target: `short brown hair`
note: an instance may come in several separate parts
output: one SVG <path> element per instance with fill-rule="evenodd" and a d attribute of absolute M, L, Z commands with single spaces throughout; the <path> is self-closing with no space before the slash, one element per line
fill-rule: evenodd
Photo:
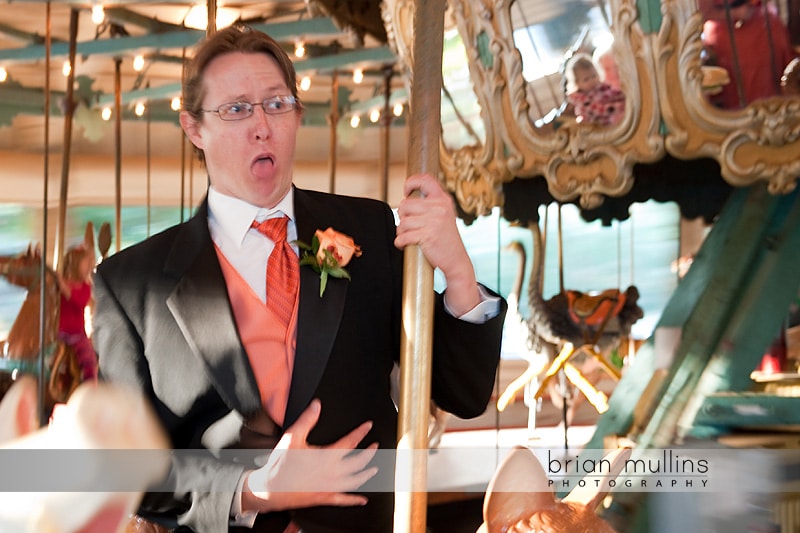
<path fill-rule="evenodd" d="M 182 94 L 183 109 L 190 113 L 196 120 L 201 120 L 202 101 L 205 95 L 204 90 L 203 78 L 205 70 L 210 62 L 220 55 L 236 52 L 253 53 L 262 53 L 275 59 L 283 75 L 284 81 L 294 97 L 297 98 L 297 80 L 294 66 L 288 55 L 278 42 L 268 35 L 249 26 L 243 25 L 234 25 L 218 31 L 208 38 L 200 43 L 191 59 L 187 65 Z M 302 109 L 298 98 L 297 103 L 297 109 Z"/>
<path fill-rule="evenodd" d="M 92 258 L 93 252 L 83 244 L 79 244 L 71 247 L 66 251 L 59 266 L 64 279 L 71 281 L 84 281 L 80 275 L 80 266 L 82 261 L 86 258 Z"/>

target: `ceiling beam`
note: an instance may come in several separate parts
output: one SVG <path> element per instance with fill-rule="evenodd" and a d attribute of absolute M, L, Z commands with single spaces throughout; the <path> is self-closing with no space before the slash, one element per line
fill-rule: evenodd
<path fill-rule="evenodd" d="M 304 60 L 298 60 L 294 62 L 298 74 L 309 72 L 326 72 L 348 67 L 352 68 L 353 65 L 375 63 L 393 63 L 396 59 L 389 47 L 378 47 L 358 50 Z M 123 104 L 144 100 L 155 100 L 170 99 L 175 96 L 179 96 L 181 92 L 181 83 L 173 83 L 154 87 L 125 92 L 121 95 Z M 113 94 L 99 96 L 95 103 L 99 106 L 111 105 L 115 99 Z"/>
<path fill-rule="evenodd" d="M 140 36 L 133 36 L 85 41 L 77 43 L 76 53 L 81 56 L 104 55 L 115 56 L 143 49 L 174 49 L 194 46 L 205 37 L 205 30 L 186 29 Z M 320 17 L 290 22 L 254 24 L 253 27 L 268 34 L 278 41 L 304 35 L 342 35 L 343 33 L 330 18 Z M 43 60 L 46 55 L 45 45 L 32 45 L 24 47 L 0 50 L 0 61 L 8 63 L 17 62 L 32 62 Z M 68 43 L 61 42 L 51 45 L 51 56 L 55 57 L 68 55 L 69 51 Z"/>

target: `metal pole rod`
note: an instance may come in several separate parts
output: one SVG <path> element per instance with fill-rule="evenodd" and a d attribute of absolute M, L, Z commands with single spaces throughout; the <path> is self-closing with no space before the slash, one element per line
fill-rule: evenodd
<path fill-rule="evenodd" d="M 209 37 L 213 35 L 216 31 L 216 11 L 217 5 L 216 0 L 207 0 L 207 22 L 206 35 Z"/>
<path fill-rule="evenodd" d="M 331 91 L 331 108 L 329 117 L 330 125 L 329 174 L 329 193 L 335 193 L 337 163 L 337 156 L 338 138 L 337 129 L 340 118 L 339 107 L 339 90 L 338 73 L 335 69 L 332 74 Z"/>
<path fill-rule="evenodd" d="M 115 142 L 115 243 L 115 248 L 118 253 L 121 248 L 121 134 L 122 112 L 121 83 L 121 65 L 122 59 L 119 57 L 115 57 Z"/>
<path fill-rule="evenodd" d="M 409 246 L 404 250 L 403 323 L 401 334 L 399 422 L 398 427 L 398 461 L 396 469 L 394 532 L 424 533 L 426 529 L 427 491 L 427 433 L 430 405 L 433 306 L 433 269 L 424 256 L 419 246 Z M 412 76 L 410 106 L 408 175 L 427 173 L 439 176 L 439 145 L 444 13 L 444 0 L 415 0 Z"/>
<path fill-rule="evenodd" d="M 384 91 L 384 105 L 381 118 L 382 128 L 382 140 L 380 156 L 381 164 L 381 198 L 384 202 L 388 202 L 389 166 L 390 168 L 390 145 L 391 135 L 392 113 L 390 98 L 391 98 L 391 83 L 393 75 L 393 67 L 387 67 L 384 71 L 385 84 Z"/>
<path fill-rule="evenodd" d="M 187 143 L 186 136 L 182 128 L 179 128 L 180 140 L 180 185 L 181 189 L 180 194 L 180 223 L 184 222 L 184 217 L 186 202 L 185 196 L 186 182 L 186 145 Z M 182 71 L 181 75 L 182 85 L 185 80 L 186 54 L 186 48 L 183 48 L 182 53 Z M 183 109 L 184 102 L 181 100 L 181 106 Z"/>
<path fill-rule="evenodd" d="M 67 81 L 65 100 L 63 139 L 63 150 L 58 217 L 58 231 L 53 261 L 53 267 L 57 269 L 61 255 L 64 251 L 66 216 L 68 192 L 69 173 L 71 150 L 72 126 L 75 106 L 74 97 L 74 89 L 76 65 L 76 58 L 78 23 L 78 10 L 73 7 L 70 11 L 69 61 L 70 70 Z"/>
<path fill-rule="evenodd" d="M 147 115 L 146 116 L 146 203 L 147 207 L 146 220 L 146 233 L 148 237 L 151 235 L 151 206 L 152 202 L 151 195 L 151 161 L 152 157 L 151 150 L 151 117 L 151 106 L 152 102 L 148 101 L 146 111 Z M 146 86 L 149 90 L 150 85 L 148 80 Z"/>
<path fill-rule="evenodd" d="M 38 372 L 39 424 L 43 427 L 47 425 L 49 416 L 46 410 L 46 386 L 44 356 L 45 350 L 45 337 L 46 273 L 46 263 L 44 259 L 47 255 L 48 212 L 49 206 L 49 157 L 50 153 L 49 144 L 50 118 L 50 79 L 52 32 L 51 4 L 48 0 L 46 7 L 45 52 L 44 125 L 44 154 L 43 205 L 42 258 L 40 276 L 41 290 L 40 294 L 39 323 L 40 327 L 39 336 Z"/>

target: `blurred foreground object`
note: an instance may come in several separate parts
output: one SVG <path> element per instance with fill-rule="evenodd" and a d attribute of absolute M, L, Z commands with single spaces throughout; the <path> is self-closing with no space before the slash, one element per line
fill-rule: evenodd
<path fill-rule="evenodd" d="M 614 529 L 596 514 L 596 510 L 608 492 L 609 480 L 614 480 L 622 470 L 631 453 L 631 449 L 621 448 L 610 452 L 603 458 L 611 464 L 609 472 L 594 472 L 603 479 L 593 487 L 588 483 L 583 487 L 577 487 L 561 500 L 557 499 L 549 479 L 538 458 L 527 448 L 517 446 L 507 455 L 498 468 L 488 486 L 483 508 L 484 522 L 477 533 L 498 533 L 502 532 L 531 533 L 542 531 L 557 533 L 615 533 Z"/>
<path fill-rule="evenodd" d="M 105 453 L 111 450 L 168 450 L 169 444 L 149 407 L 139 395 L 119 387 L 101 383 L 81 385 L 73 394 L 68 403 L 57 406 L 50 427 L 38 429 L 37 424 L 37 384 L 32 376 L 22 376 L 11 387 L 0 405 L 0 453 L 12 455 L 17 450 L 22 458 L 33 450 L 48 454 L 63 453 L 66 458 L 70 450 L 98 450 L 96 454 L 84 454 L 92 464 L 81 465 L 83 475 L 74 485 L 87 492 L 54 491 L 50 492 L 23 491 L 5 494 L 0 503 L 0 531 L 19 533 L 106 533 L 123 531 L 137 507 L 143 492 L 147 486 L 160 480 L 166 473 L 168 466 L 168 454 L 152 453 L 146 462 L 136 462 L 134 469 L 123 461 L 111 462 L 108 458 L 121 456 Z M 100 492 L 92 489 L 117 484 L 132 492 Z M 20 482 L 30 484 L 31 480 L 18 477 L 10 483 Z M 64 474 L 58 471 L 54 473 L 53 484 Z"/>

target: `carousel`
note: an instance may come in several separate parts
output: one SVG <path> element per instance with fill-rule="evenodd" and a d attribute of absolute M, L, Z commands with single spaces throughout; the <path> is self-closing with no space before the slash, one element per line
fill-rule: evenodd
<path fill-rule="evenodd" d="M 143 399 L 94 380 L 79 346 L 58 335 L 66 284 L 76 260 L 95 264 L 151 232 L 151 208 L 176 205 L 181 223 L 207 187 L 204 171 L 177 125 L 180 85 L 187 54 L 198 40 L 237 20 L 263 29 L 294 54 L 305 111 L 295 181 L 304 187 L 399 202 L 405 175 L 434 173 L 451 193 L 465 233 L 492 219 L 493 229 L 472 241 L 497 290 L 509 301 L 503 343 L 515 356 L 501 361 L 490 406 L 476 422 L 456 420 L 431 402 L 432 295 L 439 281 L 417 246 L 404 250 L 403 322 L 396 402 L 399 414 L 394 532 L 549 532 L 795 531 L 800 525 L 798 385 L 800 381 L 800 192 L 800 2 L 796 0 L 604 0 L 597 2 L 442 0 L 188 3 L 184 2 L 15 2 L 4 4 L 0 33 L 0 136 L 10 203 L 36 206 L 40 238 L 0 257 L 0 275 L 25 295 L 0 352 L 0 439 L 9 469 L 21 450 L 146 450 L 152 452 L 135 472 L 106 455 L 87 471 L 123 479 L 124 491 L 94 489 L 89 475 L 82 489 L 22 492 L 0 505 L 0 531 L 169 531 L 136 513 L 141 494 L 166 475 L 168 442 Z M 674 206 L 672 276 L 667 287 L 647 268 L 656 247 L 632 235 L 654 224 L 653 202 Z M 79 203 L 113 205 L 109 219 L 69 228 L 69 212 Z M 615 232 L 609 244 L 575 246 L 567 222 Z M 146 205 L 147 234 L 123 235 L 123 205 Z M 654 313 L 652 299 L 659 290 L 669 292 L 643 336 L 637 328 Z M 88 142 L 104 147 L 105 158 L 86 157 Z M 373 112 L 372 129 L 355 134 L 359 120 Z M 91 304 L 85 301 L 86 337 L 91 338 Z M 5 477 L 5 491 L 15 491 L 15 475 Z M 202 22 L 189 24 L 189 12 L 199 10 Z M 582 268 L 563 256 L 572 248 Z M 66 91 L 53 79 L 63 69 Z M 348 77 L 358 70 L 367 84 Z"/>

